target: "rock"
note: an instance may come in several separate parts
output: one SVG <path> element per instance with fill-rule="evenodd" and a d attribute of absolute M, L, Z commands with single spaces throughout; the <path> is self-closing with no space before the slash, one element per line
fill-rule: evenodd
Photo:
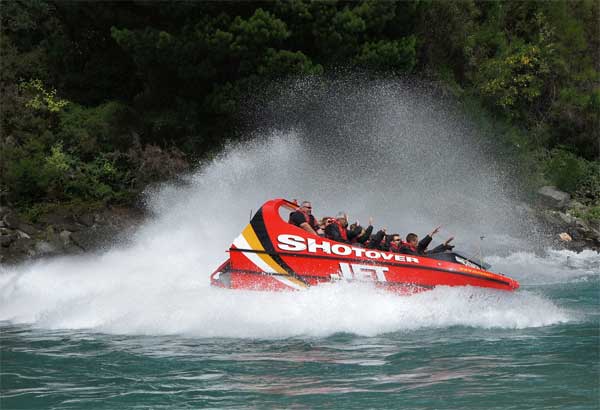
<path fill-rule="evenodd" d="M 66 245 L 70 243 L 71 242 L 71 238 L 72 232 L 71 232 L 67 230 L 64 230 L 60 232 L 59 236 L 63 244 Z"/>
<path fill-rule="evenodd" d="M 18 238 L 23 239 L 31 239 L 31 236 L 24 232 L 20 230 L 17 230 L 15 231 Z"/>
<path fill-rule="evenodd" d="M 514 208 L 516 212 L 517 213 L 526 217 L 530 217 L 535 215 L 536 214 L 535 209 L 531 207 L 527 204 L 523 202 L 519 203 L 517 203 Z"/>
<path fill-rule="evenodd" d="M 559 239 L 564 242 L 568 242 L 572 241 L 572 237 L 567 233 L 565 232 L 558 234 Z"/>
<path fill-rule="evenodd" d="M 582 241 L 573 241 L 569 242 L 564 243 L 567 245 L 566 248 L 574 251 L 579 253 L 586 249 L 586 242 Z"/>
<path fill-rule="evenodd" d="M 1 235 L 0 238 L 0 246 L 7 247 L 9 247 L 12 242 L 16 239 L 16 235 L 12 234 L 10 235 Z"/>
<path fill-rule="evenodd" d="M 64 252 L 68 253 L 69 254 L 80 254 L 84 252 L 84 249 L 81 248 L 72 242 L 70 243 L 64 247 Z"/>
<path fill-rule="evenodd" d="M 128 230 L 140 224 L 143 220 L 145 215 L 140 209 L 123 207 L 113 207 L 104 209 L 74 213 L 71 208 L 56 208 L 51 213 L 40 216 L 36 224 L 27 223 L 21 220 L 18 213 L 8 208 L 1 208 L 0 217 L 0 260 L 4 263 L 20 263 L 31 258 L 64 254 L 79 254 L 83 252 L 104 248 L 111 245 L 118 238 L 125 238 Z"/>
<path fill-rule="evenodd" d="M 556 211 L 544 210 L 539 213 L 540 218 L 549 225 L 553 227 L 557 227 L 561 230 L 564 230 L 568 225 L 563 218 L 559 215 L 560 213 Z"/>
<path fill-rule="evenodd" d="M 579 211 L 583 210 L 587 207 L 580 202 L 575 200 L 570 200 L 567 204 L 566 206 L 568 210 L 569 209 Z"/>
<path fill-rule="evenodd" d="M 565 225 L 574 225 L 576 221 L 576 218 L 568 214 L 561 212 L 557 212 L 556 215 Z"/>
<path fill-rule="evenodd" d="M 8 213 L 10 212 L 10 210 L 9 208 L 4 206 L 0 206 L 0 217 L 2 217 Z"/>
<path fill-rule="evenodd" d="M 68 222 L 73 222 L 73 218 L 69 215 L 59 210 L 54 212 L 43 215 L 39 218 L 39 222 L 45 225 L 59 225 Z"/>
<path fill-rule="evenodd" d="M 84 231 L 74 232 L 71 235 L 71 240 L 82 249 L 86 251 L 103 247 L 111 243 L 119 231 L 123 231 L 123 227 L 119 229 L 111 226 L 100 226 L 102 227 L 88 229 Z"/>
<path fill-rule="evenodd" d="M 3 220 L 4 224 L 8 227 L 16 230 L 21 222 L 18 216 L 18 215 L 13 212 L 11 212 L 4 215 Z"/>
<path fill-rule="evenodd" d="M 35 248 L 37 254 L 42 255 L 46 255 L 55 253 L 58 249 L 52 244 L 48 242 L 44 241 L 39 241 L 41 242 L 36 243 Z"/>
<path fill-rule="evenodd" d="M 570 199 L 570 195 L 557 189 L 556 187 L 550 186 L 544 186 L 538 190 L 538 197 L 543 206 L 545 206 L 556 209 L 565 209 Z"/>
<path fill-rule="evenodd" d="M 87 227 L 90 227 L 94 225 L 95 221 L 95 216 L 92 214 L 86 214 L 77 217 L 77 222 Z"/>
<path fill-rule="evenodd" d="M 75 245 L 84 250 L 89 250 L 93 248 L 97 244 L 94 238 L 94 234 L 86 231 L 80 231 L 75 233 L 71 234 L 71 239 Z"/>
<path fill-rule="evenodd" d="M 75 232 L 71 235 L 71 238 L 75 244 L 84 250 L 90 250 L 95 248 L 99 246 L 103 242 L 102 233 L 103 229 L 92 229 L 87 231 Z"/>
<path fill-rule="evenodd" d="M 31 236 L 32 236 L 36 235 L 39 231 L 36 227 L 30 224 L 26 223 L 20 223 L 18 226 L 18 230 L 22 231 Z"/>
<path fill-rule="evenodd" d="M 33 248 L 34 246 L 34 241 L 30 239 L 24 238 L 17 238 L 10 246 L 11 253 L 18 255 L 22 255 L 32 256 L 36 253 Z"/>
<path fill-rule="evenodd" d="M 66 211 L 62 210 L 58 211 L 58 210 L 50 214 L 45 215 L 40 218 L 40 222 L 45 225 L 54 226 L 57 231 L 67 230 L 73 232 L 81 230 L 84 226 L 77 224 L 75 219 L 72 215 L 65 213 Z"/>
<path fill-rule="evenodd" d="M 81 230 L 85 228 L 84 226 L 76 223 L 66 223 L 59 226 L 59 228 L 63 230 L 67 230 L 73 232 L 81 231 Z"/>
<path fill-rule="evenodd" d="M 579 229 L 583 231 L 590 231 L 591 229 L 585 221 L 579 218 L 573 218 L 573 225 Z"/>

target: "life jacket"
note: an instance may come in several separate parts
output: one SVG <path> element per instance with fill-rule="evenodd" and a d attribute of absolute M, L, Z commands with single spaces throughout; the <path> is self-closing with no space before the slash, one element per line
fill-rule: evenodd
<path fill-rule="evenodd" d="M 403 245 L 403 244 L 402 240 L 399 244 L 393 243 L 395 242 L 390 241 L 389 246 L 389 250 L 390 252 L 399 253 L 400 250 Z"/>
<path fill-rule="evenodd" d="M 346 230 L 340 223 L 336 218 L 332 223 L 336 225 L 341 236 L 343 240 L 347 242 L 348 240 L 347 232 Z"/>
<path fill-rule="evenodd" d="M 403 247 L 407 248 L 416 253 L 418 253 L 417 247 L 408 242 L 401 241 L 401 247 Z"/>

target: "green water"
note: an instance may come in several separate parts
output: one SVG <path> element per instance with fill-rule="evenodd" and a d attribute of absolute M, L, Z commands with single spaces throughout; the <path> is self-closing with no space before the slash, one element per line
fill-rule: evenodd
<path fill-rule="evenodd" d="M 211 408 L 257 409 L 272 408 L 392 409 L 397 408 L 424 409 L 599 409 L 600 358 L 599 283 L 598 276 L 581 281 L 537 286 L 531 289 L 570 313 L 572 319 L 565 323 L 516 329 L 439 325 L 379 334 L 369 337 L 348 333 L 335 333 L 324 337 L 302 336 L 274 339 L 193 337 L 182 335 L 119 335 L 80 330 L 50 330 L 28 325 L 2 322 L 1 409 L 26 409 Z"/>

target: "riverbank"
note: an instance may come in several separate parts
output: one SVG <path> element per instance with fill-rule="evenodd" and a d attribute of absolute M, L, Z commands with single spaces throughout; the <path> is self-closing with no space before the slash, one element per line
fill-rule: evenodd
<path fill-rule="evenodd" d="M 34 221 L 21 215 L 14 209 L 0 206 L 0 264 L 14 264 L 36 259 L 65 255 L 74 255 L 97 251 L 112 245 L 116 242 L 127 242 L 129 237 L 148 216 L 142 206 L 108 206 L 104 205 L 90 208 L 80 207 L 55 207 L 36 217 Z M 552 238 L 553 246 L 559 249 L 567 249 L 580 252 L 588 248 L 600 253 L 600 220 L 586 220 L 576 215 L 585 215 L 588 208 L 571 198 L 568 194 L 548 186 L 540 189 L 533 204 L 521 204 L 533 219 L 543 226 L 548 236 Z"/>
<path fill-rule="evenodd" d="M 548 234 L 552 236 L 553 243 L 556 247 L 569 249 L 578 252 L 588 249 L 600 252 L 600 219 L 592 218 L 583 218 L 582 215 L 589 215 L 591 208 L 574 199 L 567 193 L 561 191 L 552 186 L 544 186 L 538 190 L 536 200 L 531 211 L 537 220 L 546 227 Z"/>
<path fill-rule="evenodd" d="M 129 236 L 145 219 L 146 214 L 143 208 L 136 206 L 102 206 L 89 209 L 84 208 L 60 207 L 55 208 L 35 218 L 35 222 L 28 218 L 21 215 L 14 209 L 7 207 L 0 207 L 0 264 L 14 264 L 45 257 L 82 254 L 103 249 L 119 241 L 127 242 Z"/>

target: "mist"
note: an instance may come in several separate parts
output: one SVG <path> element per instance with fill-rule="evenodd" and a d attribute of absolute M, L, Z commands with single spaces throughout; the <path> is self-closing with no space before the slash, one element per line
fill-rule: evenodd
<path fill-rule="evenodd" d="M 479 131 L 454 102 L 432 88 L 399 81 L 328 80 L 313 78 L 278 84 L 248 105 L 247 117 L 252 130 L 243 142 L 227 146 L 219 156 L 198 165 L 197 171 L 147 192 L 146 202 L 150 217 L 134 234 L 117 240 L 111 249 L 95 254 L 34 261 L 14 267 L 0 267 L 0 320 L 49 328 L 91 329 L 108 333 L 185 334 L 201 337 L 258 337 L 323 336 L 342 331 L 368 335 L 426 327 L 467 326 L 513 328 L 545 325 L 573 320 L 573 316 L 542 296 L 522 289 L 515 294 L 468 288 L 441 288 L 408 298 L 383 293 L 368 285 L 326 286 L 299 293 L 274 294 L 210 288 L 208 275 L 227 258 L 226 250 L 261 204 L 275 197 L 312 201 L 317 218 L 343 211 L 364 223 L 373 215 L 376 229 L 386 227 L 389 232 L 425 234 L 438 225 L 443 225 L 438 241 L 454 235 L 457 248 L 472 252 L 480 246 L 501 269 L 527 287 L 530 268 L 540 260 L 531 251 L 536 226 L 517 212 L 518 185 L 493 157 L 493 144 L 480 137 Z M 569 281 L 589 274 L 586 262 L 579 267 L 563 267 L 571 252 L 554 253 L 549 273 L 554 280 Z M 519 251 L 516 264 L 511 256 Z"/>

